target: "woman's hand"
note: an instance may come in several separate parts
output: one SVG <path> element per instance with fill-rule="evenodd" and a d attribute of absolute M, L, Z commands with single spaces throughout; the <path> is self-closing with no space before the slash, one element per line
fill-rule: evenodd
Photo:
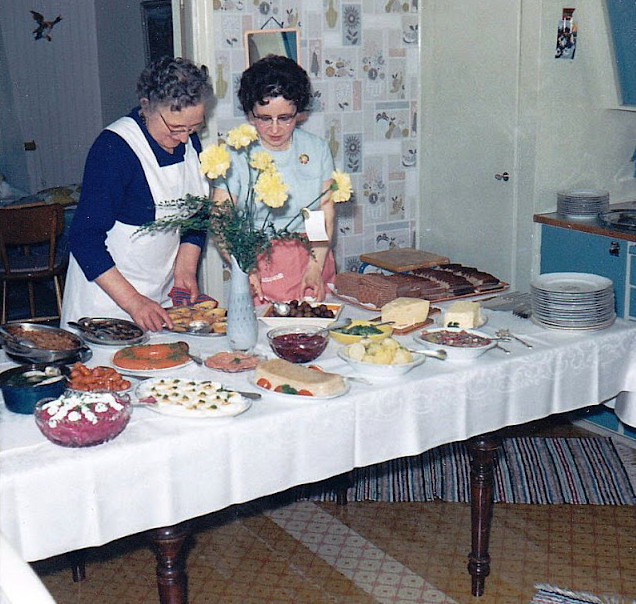
<path fill-rule="evenodd" d="M 306 296 L 306 290 L 309 289 L 312 291 L 312 296 L 318 301 L 324 300 L 325 296 L 324 286 L 322 278 L 322 267 L 315 261 L 311 257 L 301 280 L 297 298 L 300 300 Z"/>
<path fill-rule="evenodd" d="M 174 326 L 167 312 L 156 302 L 138 292 L 129 281 L 125 279 L 115 266 L 100 275 L 95 281 L 123 310 L 129 314 L 134 322 L 145 331 L 160 331 L 164 325 L 170 329 Z"/>
<path fill-rule="evenodd" d="M 262 302 L 266 301 L 263 291 L 261 282 L 260 275 L 257 269 L 254 269 L 250 272 L 248 277 L 251 291 L 254 297 L 257 297 L 258 301 Z"/>
<path fill-rule="evenodd" d="M 171 320 L 166 310 L 157 303 L 143 295 L 137 294 L 126 306 L 124 309 L 131 317 L 134 322 L 145 331 L 161 331 L 165 325 L 168 329 L 172 329 L 173 325 Z"/>

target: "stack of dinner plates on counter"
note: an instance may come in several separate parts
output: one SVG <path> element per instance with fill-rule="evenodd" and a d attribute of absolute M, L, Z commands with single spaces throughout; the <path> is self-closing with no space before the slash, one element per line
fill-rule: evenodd
<path fill-rule="evenodd" d="M 585 273 L 545 273 L 531 283 L 531 295 L 532 319 L 538 324 L 547 328 L 565 330 L 597 330 L 611 326 L 616 318 L 613 282 L 609 279 L 598 275 Z"/>
<path fill-rule="evenodd" d="M 609 192 L 605 191 L 581 189 L 560 191 L 557 194 L 557 213 L 562 216 L 574 218 L 595 218 L 600 212 L 606 212 L 609 208 Z"/>

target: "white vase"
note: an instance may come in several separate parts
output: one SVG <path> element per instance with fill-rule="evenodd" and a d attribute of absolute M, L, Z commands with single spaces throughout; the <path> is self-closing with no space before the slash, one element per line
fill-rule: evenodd
<path fill-rule="evenodd" d="M 235 258 L 231 255 L 231 272 L 230 289 L 227 316 L 227 335 L 230 346 L 233 350 L 247 351 L 252 349 L 256 344 L 258 337 L 258 324 L 255 312 L 248 276 L 239 266 Z"/>

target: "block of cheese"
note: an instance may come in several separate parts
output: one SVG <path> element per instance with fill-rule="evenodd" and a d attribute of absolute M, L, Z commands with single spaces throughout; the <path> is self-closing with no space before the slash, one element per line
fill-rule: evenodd
<path fill-rule="evenodd" d="M 274 390 L 280 386 L 289 386 L 297 391 L 304 390 L 308 391 L 314 396 L 323 397 L 337 395 L 345 390 L 345 381 L 340 375 L 309 368 L 277 358 L 260 362 L 257 366 L 255 372 L 255 381 L 259 386 L 259 380 L 263 379 L 267 381 L 270 386 L 264 386 Z"/>
<path fill-rule="evenodd" d="M 444 313 L 443 324 L 444 327 L 456 327 L 464 329 L 468 329 L 476 327 L 481 324 L 481 319 L 480 306 L 479 302 L 471 301 L 457 301 L 452 303 Z"/>
<path fill-rule="evenodd" d="M 393 328 L 402 328 L 414 325 L 425 321 L 428 317 L 430 302 L 422 299 L 407 297 L 400 297 L 383 305 L 381 309 L 381 317 L 382 321 L 394 321 Z"/>

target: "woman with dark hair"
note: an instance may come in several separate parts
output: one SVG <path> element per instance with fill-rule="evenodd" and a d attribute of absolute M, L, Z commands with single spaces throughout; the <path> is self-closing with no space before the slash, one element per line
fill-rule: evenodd
<path fill-rule="evenodd" d="M 142 72 L 137 85 L 139 106 L 107 127 L 96 139 L 87 156 L 80 198 L 70 231 L 71 256 L 62 309 L 62 324 L 84 317 L 115 317 L 131 319 L 145 330 L 159 331 L 163 325 L 173 326 L 164 307 L 169 301 L 168 293 L 173 285 L 189 290 L 192 302 L 198 294 L 196 271 L 206 233 L 190 232 L 180 235 L 174 231 L 137 233 L 138 226 L 175 212 L 160 203 L 189 195 L 204 196 L 209 195 L 209 185 L 199 169 L 200 140 L 195 132 L 205 124 L 205 104 L 213 96 L 206 66 L 198 67 L 186 59 L 165 57 L 151 64 Z"/>
<path fill-rule="evenodd" d="M 270 55 L 258 61 L 243 72 L 238 93 L 239 101 L 248 121 L 256 128 L 260 140 L 253 147 L 254 151 L 266 150 L 272 157 L 283 180 L 289 186 L 289 196 L 283 207 L 273 209 L 259 204 L 256 225 L 262 222 L 268 212 L 276 228 L 285 228 L 290 220 L 331 186 L 334 163 L 326 141 L 297 127 L 305 118 L 312 97 L 310 81 L 306 72 L 294 61 L 286 57 Z M 261 302 L 266 299 L 283 301 L 311 296 L 319 300 L 324 299 L 327 283 L 332 283 L 335 275 L 335 263 L 330 249 L 334 228 L 334 206 L 330 192 L 321 197 L 320 208 L 324 213 L 327 241 L 312 244 L 310 251 L 297 240 L 275 241 L 271 249 L 259 258 L 257 269 L 249 275 L 256 302 Z M 231 167 L 227 175 L 227 189 L 224 182 L 214 183 L 213 198 L 218 201 L 228 199 L 228 190 L 235 201 L 245 203 L 249 182 L 249 169 L 245 155 L 231 151 Z M 291 232 L 300 232 L 304 223 L 300 219 L 288 226 Z"/>

